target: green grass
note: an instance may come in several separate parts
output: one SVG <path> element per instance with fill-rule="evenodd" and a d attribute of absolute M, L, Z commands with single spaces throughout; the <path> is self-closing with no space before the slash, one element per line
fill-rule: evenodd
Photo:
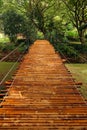
<path fill-rule="evenodd" d="M 4 76 L 8 73 L 9 69 L 14 65 L 14 62 L 0 62 L 0 82 L 2 80 Z M 8 76 L 5 81 L 11 79 L 12 75 L 15 71 L 16 70 L 19 63 L 18 62 Z"/>
<path fill-rule="evenodd" d="M 87 64 L 66 64 L 66 67 L 69 69 L 73 76 L 76 80 L 76 81 L 80 82 L 84 83 L 83 84 L 80 89 L 79 89 L 84 97 L 87 98 Z"/>

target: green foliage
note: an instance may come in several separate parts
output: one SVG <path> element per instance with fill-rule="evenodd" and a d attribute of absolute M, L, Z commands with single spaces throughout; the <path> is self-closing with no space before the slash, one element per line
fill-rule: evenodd
<path fill-rule="evenodd" d="M 70 44 L 68 45 L 72 47 L 80 53 L 83 54 L 87 54 L 87 44 L 82 45 L 84 44 Z"/>
<path fill-rule="evenodd" d="M 18 14 L 15 10 L 10 8 L 10 9 L 3 13 L 3 20 L 4 30 L 5 34 L 7 34 L 12 42 L 16 42 L 16 35 L 21 32 L 22 28 L 22 24 L 24 20 L 25 19 L 21 16 L 23 15 Z"/>
<path fill-rule="evenodd" d="M 78 33 L 75 29 L 71 29 L 73 30 L 70 30 L 66 32 L 66 37 L 69 39 L 67 40 L 75 41 L 79 41 L 78 34 Z"/>
<path fill-rule="evenodd" d="M 13 50 L 14 48 L 15 50 L 15 46 L 16 45 L 12 44 L 0 43 L 0 51 L 3 52 L 9 52 Z"/>
<path fill-rule="evenodd" d="M 44 39 L 44 37 L 43 33 L 38 31 L 37 34 L 37 39 Z"/>
<path fill-rule="evenodd" d="M 2 0 L 0 0 L 0 12 L 1 12 L 3 5 L 4 1 Z"/>
<path fill-rule="evenodd" d="M 23 52 L 27 51 L 28 46 L 26 44 L 22 43 L 20 44 L 24 44 L 18 48 L 18 52 L 21 53 L 25 53 Z"/>
<path fill-rule="evenodd" d="M 5 38 L 0 38 L 0 43 L 8 43 L 10 41 L 8 37 L 3 37 Z"/>
<path fill-rule="evenodd" d="M 80 42 L 84 44 L 85 42 L 85 31 L 84 24 L 85 26 L 87 19 L 86 21 L 87 17 L 87 1 L 85 0 L 67 0 L 69 1 L 62 0 L 62 2 L 66 5 L 67 9 L 67 12 L 70 23 L 71 21 L 73 25 L 77 30 L 79 36 L 79 40 L 82 41 Z"/>
<path fill-rule="evenodd" d="M 60 52 L 60 54 L 62 54 L 70 58 L 74 58 L 73 57 L 75 58 L 78 57 L 78 51 L 75 50 L 74 47 L 67 45 L 69 44 L 64 43 L 60 43 L 58 44 L 54 44 L 54 47 L 56 51 Z"/>
<path fill-rule="evenodd" d="M 87 33 L 85 36 L 86 40 L 87 38 Z"/>
<path fill-rule="evenodd" d="M 64 11 L 62 9 L 63 6 L 60 0 L 59 1 L 51 0 L 53 1 L 47 0 L 43 1 L 39 0 L 29 1 L 21 0 L 21 2 L 14 0 L 16 1 L 11 0 L 13 1 L 8 2 L 7 6 L 9 5 L 11 7 L 13 6 L 17 11 L 18 12 L 24 16 L 24 20 L 23 24 L 24 23 L 22 27 L 22 31 L 27 37 L 30 41 L 35 41 L 38 36 L 38 31 L 40 35 L 40 33 L 43 33 L 44 38 L 52 41 L 52 39 L 58 40 L 57 36 L 55 38 L 55 34 L 58 35 L 60 35 L 64 33 L 64 29 L 62 32 L 62 23 L 64 23 L 63 19 L 64 13 Z M 58 18 L 59 16 L 59 20 Z M 59 26 L 56 26 L 57 25 Z"/>
<path fill-rule="evenodd" d="M 66 41 L 67 41 L 67 37 L 70 38 L 77 38 L 77 33 L 72 32 L 73 28 L 73 27 L 77 28 L 78 33 L 81 41 L 82 39 L 83 41 L 82 35 L 84 38 L 84 35 L 78 30 L 84 23 L 84 19 L 86 22 L 86 18 L 84 16 L 86 16 L 87 9 L 86 8 L 87 2 L 83 0 L 66 0 L 68 1 L 62 0 L 57 0 L 59 1 L 53 0 L 30 0 L 20 0 L 22 1 L 14 0 L 7 0 L 9 1 L 4 0 L 3 7 L 7 9 L 1 12 L 4 12 L 4 27 L 5 33 L 9 35 L 9 36 L 12 41 L 16 41 L 16 34 L 19 33 L 23 33 L 26 37 L 28 42 L 30 43 L 36 40 L 38 37 L 50 40 L 51 42 Z M 84 9 L 84 14 L 83 12 Z M 40 34 L 42 35 L 37 35 Z"/>
<path fill-rule="evenodd" d="M 69 31 L 73 30 L 73 26 L 72 23 L 70 23 L 66 26 L 68 31 L 71 30 Z"/>
<path fill-rule="evenodd" d="M 29 44 L 33 43 L 37 38 L 37 28 L 36 30 L 35 25 L 33 25 L 30 19 L 28 21 L 25 17 L 23 24 L 22 23 L 22 28 L 21 33 L 23 33 L 26 37 L 26 42 Z"/>
<path fill-rule="evenodd" d="M 87 62 L 86 58 L 87 56 L 87 45 L 85 44 L 86 45 L 80 44 L 72 44 L 66 43 L 68 44 L 64 43 L 60 43 L 56 44 L 53 44 L 56 52 L 57 50 L 61 55 L 64 59 L 65 57 L 70 60 L 67 61 L 72 62 L 78 63 L 76 62 L 80 63 L 84 63 Z"/>

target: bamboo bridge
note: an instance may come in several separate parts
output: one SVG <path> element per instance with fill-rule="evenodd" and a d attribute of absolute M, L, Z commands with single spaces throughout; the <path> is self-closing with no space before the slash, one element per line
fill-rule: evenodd
<path fill-rule="evenodd" d="M 16 74 L 12 83 L 7 92 L 0 105 L 0 130 L 87 130 L 87 105 L 84 99 L 81 95 L 77 88 L 77 86 L 71 74 L 67 69 L 64 64 L 59 54 L 56 54 L 53 47 L 52 46 L 48 41 L 44 40 L 37 40 L 31 47 L 26 55 L 25 55 L 23 60 Z"/>

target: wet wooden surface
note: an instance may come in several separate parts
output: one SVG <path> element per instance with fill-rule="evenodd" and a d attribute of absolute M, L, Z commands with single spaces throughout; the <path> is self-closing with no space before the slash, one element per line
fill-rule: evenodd
<path fill-rule="evenodd" d="M 56 54 L 52 46 L 48 41 L 42 40 L 37 40 L 31 47 L 29 51 L 24 57 L 24 59 L 19 68 L 14 79 L 14 81 L 8 91 L 8 92 L 4 98 L 0 105 L 1 106 L 0 111 L 0 130 L 13 130 L 11 129 L 18 130 L 64 130 L 62 129 L 69 130 L 73 129 L 76 130 L 86 130 L 87 128 L 87 105 L 85 101 L 77 89 L 77 87 L 72 76 L 68 70 L 66 68 L 63 63 L 63 61 L 58 54 Z"/>

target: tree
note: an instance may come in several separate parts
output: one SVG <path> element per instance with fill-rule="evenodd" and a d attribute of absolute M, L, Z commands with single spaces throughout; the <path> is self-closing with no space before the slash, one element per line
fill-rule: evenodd
<path fill-rule="evenodd" d="M 71 22 L 73 23 L 74 27 L 76 27 L 76 28 L 78 32 L 79 38 L 82 44 L 86 43 L 85 42 L 85 38 L 84 36 L 85 32 L 85 29 L 81 29 L 83 25 L 87 22 L 87 1 L 85 0 L 66 0 L 68 1 L 62 0 L 66 6 L 68 10 L 68 15 Z"/>
<path fill-rule="evenodd" d="M 11 41 L 12 42 L 16 42 L 17 34 L 20 33 L 21 33 L 22 27 L 22 25 L 24 21 L 24 19 L 22 15 L 18 14 L 15 10 L 10 8 L 10 9 L 5 12 L 4 13 L 2 17 L 3 17 L 3 21 L 4 29 L 5 34 L 8 35 Z"/>
<path fill-rule="evenodd" d="M 27 22 L 26 26 L 30 29 L 30 32 L 34 31 L 32 30 L 35 29 L 35 31 L 43 33 L 45 39 L 49 39 L 49 41 L 51 37 L 51 40 L 53 36 L 54 37 L 56 32 L 58 32 L 58 31 L 55 30 L 61 30 L 62 31 L 61 29 L 58 29 L 62 26 L 58 26 L 54 28 L 55 24 L 55 22 L 54 18 L 58 15 L 60 14 L 58 13 L 62 11 L 59 11 L 61 6 L 60 6 L 61 4 L 58 0 L 58 2 L 55 0 L 49 1 L 51 0 L 20 0 L 22 1 L 15 0 L 14 2 L 14 0 L 10 2 L 10 6 L 11 6 L 15 7 L 17 11 L 24 15 L 24 17 L 27 21 L 26 24 Z M 28 25 L 29 27 L 32 23 L 32 27 L 29 28 Z M 59 31 L 59 32 L 60 34 L 61 32 Z"/>
<path fill-rule="evenodd" d="M 3 27 L 2 18 L 2 14 L 3 4 L 3 0 L 0 0 L 0 31 L 2 31 Z"/>
<path fill-rule="evenodd" d="M 1 11 L 3 6 L 3 2 L 5 1 L 1 0 L 0 1 L 0 13 Z"/>
<path fill-rule="evenodd" d="M 9 1 L 3 0 L 5 1 L 4 8 L 7 8 L 5 12 L 12 8 L 19 14 L 23 16 L 24 20 L 22 28 L 22 30 L 21 31 L 26 35 L 28 39 L 36 39 L 37 36 L 35 35 L 38 35 L 38 32 L 42 34 L 43 34 L 44 38 L 52 41 L 56 41 L 57 42 L 60 37 L 60 36 L 64 36 L 65 30 L 64 32 L 65 28 L 66 20 L 64 20 L 65 18 L 65 7 L 62 1 L 60 0 L 56 1 L 56 0 L 25 0 L 7 0 Z M 6 17 L 8 17 L 7 15 Z M 62 37 L 61 39 L 63 39 Z"/>

